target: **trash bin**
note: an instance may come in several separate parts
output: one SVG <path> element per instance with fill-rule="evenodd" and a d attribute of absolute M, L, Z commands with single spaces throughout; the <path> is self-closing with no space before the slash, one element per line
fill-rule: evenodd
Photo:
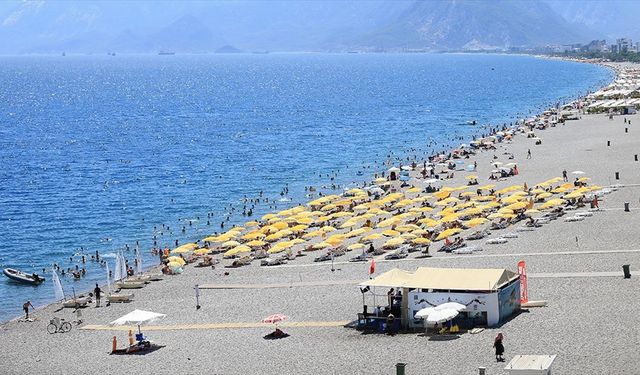
<path fill-rule="evenodd" d="M 627 264 L 622 266 L 623 268 L 624 277 L 625 279 L 629 279 L 631 277 L 630 270 L 630 265 Z"/>
<path fill-rule="evenodd" d="M 486 375 L 486 367 L 479 367 L 478 370 L 478 374 L 481 375 Z"/>
<path fill-rule="evenodd" d="M 397 363 L 396 366 L 396 375 L 405 375 L 405 371 L 406 363 Z"/>
<path fill-rule="evenodd" d="M 630 202 L 624 202 L 624 211 L 626 212 L 630 212 L 629 203 Z"/>

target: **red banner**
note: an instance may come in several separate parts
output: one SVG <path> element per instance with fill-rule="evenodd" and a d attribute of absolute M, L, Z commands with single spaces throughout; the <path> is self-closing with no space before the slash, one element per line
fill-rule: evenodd
<path fill-rule="evenodd" d="M 525 261 L 520 261 L 518 264 L 518 272 L 520 276 L 520 297 L 521 303 L 525 303 L 528 302 L 528 290 L 527 285 L 526 266 Z"/>
<path fill-rule="evenodd" d="M 371 276 L 374 272 L 375 274 L 375 261 L 373 258 L 371 261 L 369 272 L 369 273 Z"/>

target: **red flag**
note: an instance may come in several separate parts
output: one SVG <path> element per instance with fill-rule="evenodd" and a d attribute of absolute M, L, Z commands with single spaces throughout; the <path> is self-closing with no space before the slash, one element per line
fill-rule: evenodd
<path fill-rule="evenodd" d="M 376 260 L 372 259 L 370 266 L 369 274 L 372 275 L 374 272 L 375 274 L 375 261 Z"/>

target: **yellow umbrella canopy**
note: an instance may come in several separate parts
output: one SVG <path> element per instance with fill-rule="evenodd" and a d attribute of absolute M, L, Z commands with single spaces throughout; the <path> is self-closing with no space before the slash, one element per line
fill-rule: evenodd
<path fill-rule="evenodd" d="M 556 207 L 561 205 L 565 203 L 566 202 L 562 199 L 552 199 L 548 201 L 539 206 L 539 209 L 546 209 Z"/>
<path fill-rule="evenodd" d="M 308 227 L 309 226 L 305 225 L 299 224 L 300 225 L 296 225 L 290 228 L 290 231 L 294 233 L 297 233 L 305 231 Z"/>
<path fill-rule="evenodd" d="M 444 217 L 439 221 L 442 223 L 448 223 L 456 221 L 459 219 L 459 215 L 457 214 L 451 214 Z"/>
<path fill-rule="evenodd" d="M 533 189 L 529 192 L 532 194 L 536 195 L 540 194 L 545 193 L 545 190 L 537 188 L 535 189 Z"/>
<path fill-rule="evenodd" d="M 350 250 L 356 250 L 364 248 L 364 244 L 358 243 L 357 243 L 347 246 L 347 249 Z"/>
<path fill-rule="evenodd" d="M 443 190 L 433 193 L 433 196 L 440 200 L 444 199 L 450 196 L 451 192 L 452 191 L 447 191 L 443 189 Z"/>
<path fill-rule="evenodd" d="M 536 209 L 529 209 L 524 212 L 525 215 L 530 215 L 540 213 L 540 211 Z"/>
<path fill-rule="evenodd" d="M 282 229 L 288 228 L 289 224 L 283 221 L 279 221 L 274 223 L 271 225 L 279 230 L 283 230 Z"/>
<path fill-rule="evenodd" d="M 479 217 L 481 218 L 477 218 L 471 219 L 469 220 L 464 223 L 466 226 L 471 228 L 474 227 L 487 223 L 489 221 L 488 219 Z"/>
<path fill-rule="evenodd" d="M 239 245 L 227 251 L 223 254 L 223 257 L 229 257 L 234 256 L 241 253 L 250 252 L 251 250 L 252 249 L 248 246 L 244 245 Z"/>
<path fill-rule="evenodd" d="M 376 178 L 374 181 L 374 183 L 379 184 L 387 182 L 388 181 L 384 178 Z"/>
<path fill-rule="evenodd" d="M 566 199 L 575 199 L 580 198 L 584 196 L 584 194 L 576 191 L 577 192 L 574 192 L 567 194 L 562 198 Z"/>
<path fill-rule="evenodd" d="M 436 238 L 436 240 L 441 240 L 453 235 L 454 235 L 462 231 L 462 229 L 458 228 L 452 228 L 442 231 Z"/>
<path fill-rule="evenodd" d="M 418 187 L 414 187 L 409 189 L 408 188 L 407 193 L 420 193 L 422 190 Z"/>
<path fill-rule="evenodd" d="M 171 268 L 178 268 L 183 266 L 184 264 L 185 263 L 181 263 L 173 261 L 167 263 L 167 266 Z"/>
<path fill-rule="evenodd" d="M 324 242 L 328 243 L 334 246 L 340 245 L 345 239 L 344 235 L 339 234 L 328 237 Z"/>
<path fill-rule="evenodd" d="M 267 251 L 269 252 L 267 253 L 271 253 L 271 254 L 280 252 L 285 250 L 293 246 L 294 244 L 290 241 L 285 241 L 277 243 Z"/>
<path fill-rule="evenodd" d="M 384 220 L 380 222 L 375 226 L 378 228 L 382 228 L 389 227 L 391 226 L 399 223 L 399 221 L 396 217 L 392 217 L 392 218 Z"/>
<path fill-rule="evenodd" d="M 460 201 L 458 198 L 453 197 L 449 197 L 435 203 L 435 205 L 440 206 L 445 206 L 451 203 L 456 203 Z"/>
<path fill-rule="evenodd" d="M 249 221 L 245 223 L 245 226 L 250 227 L 254 227 L 259 225 L 260 224 L 256 221 Z"/>
<path fill-rule="evenodd" d="M 459 214 L 460 216 L 464 216 L 477 215 L 482 213 L 483 212 L 483 208 L 481 207 L 472 207 L 460 212 Z"/>
<path fill-rule="evenodd" d="M 260 238 L 262 238 L 266 235 L 258 230 L 254 230 L 254 231 L 249 232 L 242 236 L 241 238 L 247 240 L 254 240 Z"/>
<path fill-rule="evenodd" d="M 489 190 L 495 187 L 497 185 L 493 184 L 488 184 L 478 187 L 477 190 L 485 191 L 483 190 Z"/>
<path fill-rule="evenodd" d="M 293 245 L 295 245 L 305 243 L 307 242 L 303 239 L 299 238 L 296 238 L 290 241 Z"/>
<path fill-rule="evenodd" d="M 394 248 L 398 247 L 404 243 L 405 241 L 405 239 L 401 237 L 398 237 L 390 239 L 384 243 L 383 247 L 386 248 Z"/>
<path fill-rule="evenodd" d="M 360 241 L 363 242 L 369 242 L 378 239 L 383 238 L 383 235 L 380 233 L 373 233 L 366 236 L 362 237 Z"/>
<path fill-rule="evenodd" d="M 303 235 L 302 237 L 305 238 L 311 238 L 320 236 L 324 234 L 326 232 L 319 230 L 314 230 Z"/>
<path fill-rule="evenodd" d="M 399 236 L 405 239 L 413 239 L 417 237 L 417 235 L 410 233 L 404 233 Z"/>
<path fill-rule="evenodd" d="M 400 235 L 400 232 L 395 230 L 388 229 L 388 230 L 383 231 L 382 234 L 387 237 L 396 237 Z"/>
<path fill-rule="evenodd" d="M 413 234 L 420 236 L 424 235 L 428 233 L 427 231 L 421 228 L 420 228 L 410 232 Z"/>
<path fill-rule="evenodd" d="M 425 218 L 418 221 L 418 222 L 428 227 L 432 228 L 437 226 L 441 224 L 440 221 L 435 220 L 431 218 Z"/>
<path fill-rule="evenodd" d="M 268 220 L 273 219 L 271 218 L 276 218 L 277 216 L 277 215 L 273 213 L 271 213 L 263 215 L 261 219 L 265 221 Z"/>
<path fill-rule="evenodd" d="M 317 243 L 312 246 L 313 249 L 325 249 L 323 248 L 331 247 L 332 245 L 328 243 L 323 241 L 324 242 L 321 242 Z"/>
<path fill-rule="evenodd" d="M 513 214 L 506 213 L 502 213 L 498 212 L 499 213 L 494 213 L 487 216 L 487 218 L 492 220 L 497 219 L 508 219 L 516 216 Z"/>
<path fill-rule="evenodd" d="M 517 202 L 507 206 L 506 208 L 513 210 L 518 210 L 526 208 L 528 205 L 528 203 L 526 202 Z"/>
<path fill-rule="evenodd" d="M 553 194 L 548 192 L 545 192 L 538 194 L 536 197 L 537 200 L 542 200 L 552 196 Z"/>
<path fill-rule="evenodd" d="M 209 242 L 217 242 L 217 237 L 215 236 L 209 236 L 204 238 L 203 237 L 202 241 Z"/>
<path fill-rule="evenodd" d="M 332 226 L 325 226 L 320 229 L 320 230 L 326 233 L 336 231 L 336 228 Z"/>
<path fill-rule="evenodd" d="M 221 247 L 224 248 L 230 248 L 235 247 L 241 245 L 238 241 L 232 240 L 225 242 L 221 244 Z"/>
<path fill-rule="evenodd" d="M 201 249 L 196 249 L 194 252 L 195 255 L 205 255 L 209 253 L 210 251 L 209 249 L 205 248 L 199 248 Z"/>
<path fill-rule="evenodd" d="M 171 251 L 172 254 L 176 254 L 189 252 L 195 250 L 198 246 L 197 244 L 193 243 L 187 243 L 176 248 Z"/>
<path fill-rule="evenodd" d="M 261 247 L 266 245 L 267 243 L 267 242 L 260 240 L 256 240 L 253 240 L 246 243 L 244 244 L 250 247 Z"/>
<path fill-rule="evenodd" d="M 182 265 L 186 264 L 186 262 L 183 258 L 176 256 L 171 256 L 167 258 L 167 261 L 172 262 L 176 262 Z"/>
<path fill-rule="evenodd" d="M 473 174 L 471 175 L 469 175 L 464 178 L 468 180 L 473 180 L 478 179 L 478 176 Z"/>
<path fill-rule="evenodd" d="M 373 229 L 366 227 L 362 227 L 364 228 L 359 228 L 350 232 L 346 233 L 344 236 L 347 238 L 351 238 L 359 236 L 364 234 L 372 230 Z"/>
<path fill-rule="evenodd" d="M 420 245 L 426 245 L 431 243 L 431 240 L 428 239 L 423 237 L 418 237 L 420 238 L 416 238 L 411 241 L 413 244 Z"/>

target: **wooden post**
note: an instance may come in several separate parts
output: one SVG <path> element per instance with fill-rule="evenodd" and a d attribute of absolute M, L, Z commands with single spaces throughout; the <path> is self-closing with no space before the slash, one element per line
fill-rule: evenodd
<path fill-rule="evenodd" d="M 116 351 L 117 347 L 117 340 L 116 336 L 113 336 L 112 343 L 112 353 L 114 353 Z"/>
<path fill-rule="evenodd" d="M 401 314 L 401 321 L 402 325 L 400 326 L 404 329 L 407 329 L 408 327 L 409 314 L 408 307 L 409 303 L 408 290 L 407 288 L 402 288 Z"/>

